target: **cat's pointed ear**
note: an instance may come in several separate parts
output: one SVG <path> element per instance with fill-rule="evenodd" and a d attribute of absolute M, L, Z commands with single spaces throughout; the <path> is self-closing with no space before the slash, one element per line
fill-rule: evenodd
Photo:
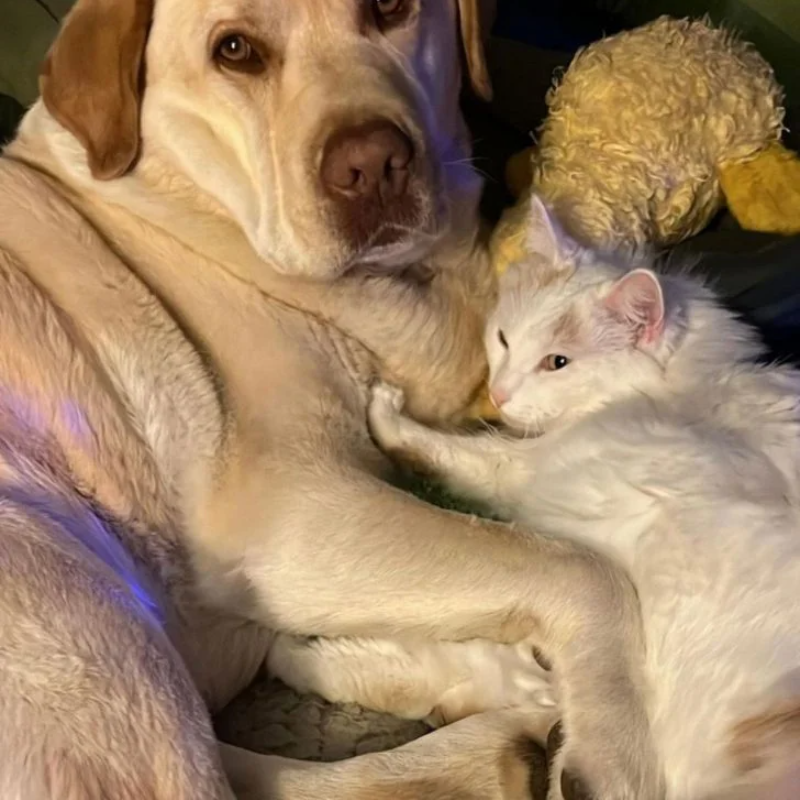
<path fill-rule="evenodd" d="M 657 340 L 663 331 L 665 311 L 663 291 L 658 276 L 650 270 L 642 269 L 635 269 L 616 281 L 604 301 L 604 305 L 613 315 L 628 327 L 638 343 L 649 344 Z"/>
<path fill-rule="evenodd" d="M 530 206 L 528 216 L 527 239 L 527 250 L 541 256 L 549 262 L 556 264 L 566 259 L 574 248 L 574 244 L 565 232 L 557 218 L 540 197 L 533 193 L 530 198 Z"/>

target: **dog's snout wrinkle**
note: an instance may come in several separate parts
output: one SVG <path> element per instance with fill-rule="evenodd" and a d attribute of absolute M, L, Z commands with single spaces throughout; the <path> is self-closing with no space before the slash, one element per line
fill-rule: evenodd
<path fill-rule="evenodd" d="M 414 148 L 410 138 L 397 126 L 387 120 L 378 119 L 364 124 L 344 128 L 333 134 L 325 145 L 321 168 L 322 184 L 330 194 L 348 200 L 369 197 L 378 202 L 401 196 L 407 191 L 412 163 L 414 159 Z"/>

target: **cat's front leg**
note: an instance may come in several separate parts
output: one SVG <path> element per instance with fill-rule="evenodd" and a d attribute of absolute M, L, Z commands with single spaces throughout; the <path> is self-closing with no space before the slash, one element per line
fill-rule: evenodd
<path fill-rule="evenodd" d="M 404 398 L 402 391 L 380 381 L 373 388 L 368 414 L 371 433 L 377 442 L 392 458 L 418 472 L 436 478 L 457 493 L 465 494 L 498 510 L 515 502 L 517 490 L 525 483 L 526 467 L 517 450 L 524 446 L 521 442 L 508 440 L 496 435 L 465 435 L 449 434 L 431 429 L 402 414 Z"/>

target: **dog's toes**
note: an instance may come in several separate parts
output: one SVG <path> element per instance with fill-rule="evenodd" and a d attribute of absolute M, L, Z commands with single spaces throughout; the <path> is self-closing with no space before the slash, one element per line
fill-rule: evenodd
<path fill-rule="evenodd" d="M 558 780 L 556 786 L 560 786 L 561 800 L 595 800 L 593 796 L 578 777 L 568 769 L 560 769 L 560 775 L 554 774 L 556 757 L 562 748 L 564 743 L 563 727 L 560 721 L 551 728 L 546 741 L 546 756 L 549 776 L 551 784 Z M 551 799 L 557 795 L 556 788 L 555 785 L 549 795 Z"/>
<path fill-rule="evenodd" d="M 449 724 L 453 721 L 448 719 L 443 708 L 440 706 L 435 706 L 428 715 L 424 716 L 422 721 L 432 729 L 437 729 Z"/>
<path fill-rule="evenodd" d="M 560 720 L 551 729 L 548 735 L 546 743 L 546 753 L 548 764 L 553 764 L 556 755 L 563 745 L 563 729 Z"/>
<path fill-rule="evenodd" d="M 528 784 L 531 800 L 547 800 L 547 788 L 548 784 L 547 771 L 547 764 L 545 754 L 542 748 L 531 740 L 523 740 L 520 744 L 520 752 L 529 766 L 529 780 Z"/>
<path fill-rule="evenodd" d="M 593 796 L 587 790 L 581 780 L 576 777 L 565 770 L 561 774 L 560 780 L 561 792 L 564 800 L 594 800 Z"/>
<path fill-rule="evenodd" d="M 405 400 L 405 396 L 403 390 L 387 383 L 380 381 L 373 384 L 371 388 L 372 398 L 373 404 L 380 407 L 385 410 L 399 413 L 403 408 Z"/>
<path fill-rule="evenodd" d="M 542 669 L 548 672 L 552 670 L 552 665 L 550 661 L 537 646 L 532 646 L 532 656 Z"/>

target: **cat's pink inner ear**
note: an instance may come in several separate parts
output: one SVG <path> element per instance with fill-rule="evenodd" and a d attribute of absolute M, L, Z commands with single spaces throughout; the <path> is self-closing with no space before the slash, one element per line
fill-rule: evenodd
<path fill-rule="evenodd" d="M 616 282 L 604 302 L 609 311 L 627 325 L 635 336 L 637 343 L 647 344 L 656 341 L 663 331 L 665 310 L 663 293 L 659 279 L 654 273 L 648 270 L 639 269 L 629 273 Z"/>

